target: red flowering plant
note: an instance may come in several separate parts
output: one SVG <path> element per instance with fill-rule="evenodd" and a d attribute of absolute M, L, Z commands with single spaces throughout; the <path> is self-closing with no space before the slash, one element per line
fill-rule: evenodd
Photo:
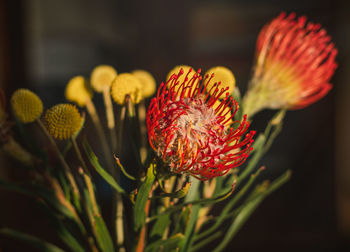
<path fill-rule="evenodd" d="M 254 72 L 253 77 L 250 83 L 250 88 L 243 101 L 245 112 L 252 116 L 257 112 L 265 108 L 276 109 L 284 108 L 289 109 L 301 109 L 317 101 L 323 97 L 328 93 L 332 86 L 329 82 L 337 66 L 335 59 L 337 52 L 332 42 L 330 37 L 320 24 L 307 23 L 304 16 L 297 18 L 294 13 L 287 16 L 285 13 L 281 13 L 278 17 L 272 20 L 269 24 L 265 25 L 259 35 L 256 47 L 256 54 Z"/>
<path fill-rule="evenodd" d="M 210 68 L 204 75 L 185 65 L 175 67 L 160 85 L 155 96 L 148 100 L 156 90 L 156 83 L 151 74 L 140 69 L 129 73 L 118 73 L 112 66 L 102 65 L 93 69 L 90 80 L 81 75 L 70 79 L 65 90 L 66 99 L 85 109 L 95 127 L 97 137 L 84 128 L 85 116 L 73 104 L 57 104 L 42 114 L 45 106 L 37 95 L 26 89 L 19 89 L 11 97 L 12 120 L 6 111 L 5 100 L 1 98 L 0 109 L 1 149 L 29 169 L 32 181 L 15 184 L 0 179 L 0 188 L 12 190 L 34 198 L 49 211 L 62 243 L 58 245 L 12 229 L 0 227 L 0 235 L 16 238 L 48 251 L 198 251 L 210 243 L 215 244 L 215 252 L 223 251 L 252 213 L 267 196 L 288 181 L 292 172 L 287 171 L 276 178 L 264 180 L 259 176 L 266 168 L 259 161 L 268 150 L 281 129 L 286 110 L 305 107 L 322 98 L 331 88 L 329 81 L 336 67 L 335 58 L 337 52 L 325 31 L 315 24 L 307 24 L 304 16 L 296 20 L 294 15 L 282 14 L 263 28 L 258 38 L 254 71 L 248 90 L 242 101 L 232 71 L 222 66 Z M 46 140 L 36 149 L 28 150 L 15 141 L 11 129 L 14 121 L 24 131 L 28 130 L 25 124 L 36 123 Z M 250 127 L 250 119 L 259 111 L 266 108 L 281 110 L 267 123 L 265 131 L 257 134 Z M 99 204 L 97 173 L 113 188 L 110 204 Z M 103 95 L 107 122 L 102 121 L 93 102 L 94 91 Z M 137 165 L 125 162 L 129 158 L 122 155 L 126 148 L 125 139 L 131 142 L 132 153 Z"/>
<path fill-rule="evenodd" d="M 238 109 L 238 104 L 227 92 L 225 99 L 220 102 L 219 98 L 227 90 L 220 87 L 220 83 L 216 83 L 209 88 L 214 92 L 205 93 L 213 76 L 206 75 L 204 81 L 200 84 L 201 79 L 200 72 L 193 74 L 191 78 L 188 77 L 192 70 L 185 74 L 182 69 L 177 75 L 173 74 L 166 83 L 162 83 L 158 90 L 157 96 L 151 101 L 147 115 L 148 134 L 150 145 L 169 167 L 171 172 L 178 173 L 187 173 L 201 180 L 207 180 L 218 176 L 222 176 L 232 169 L 241 165 L 247 158 L 251 150 L 252 138 L 255 132 L 251 131 L 245 135 L 249 125 L 245 114 L 242 121 L 231 121 Z M 181 84 L 179 80 L 182 74 L 186 75 Z M 224 126 L 231 123 L 229 130 Z M 215 102 L 219 102 L 218 106 L 214 107 Z"/>

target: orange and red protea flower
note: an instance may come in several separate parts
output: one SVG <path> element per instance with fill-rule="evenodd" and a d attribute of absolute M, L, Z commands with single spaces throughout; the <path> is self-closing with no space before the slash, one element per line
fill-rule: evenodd
<path fill-rule="evenodd" d="M 212 89 L 206 93 L 206 89 L 214 75 L 207 76 L 201 81 L 200 71 L 193 74 L 191 68 L 187 74 L 181 69 L 178 74 L 173 74 L 166 83 L 162 83 L 158 90 L 157 96 L 152 99 L 147 114 L 147 121 L 149 141 L 151 146 L 168 166 L 172 173 L 186 173 L 204 181 L 225 174 L 232 169 L 241 165 L 246 159 L 252 149 L 254 131 L 247 132 L 249 125 L 245 115 L 241 121 L 236 121 L 232 119 L 238 108 L 237 102 L 227 93 L 226 98 L 217 105 L 218 100 L 227 90 L 219 87 L 221 82 L 213 84 Z M 185 79 L 181 75 L 185 74 Z M 226 116 L 232 112 L 231 116 Z"/>
<path fill-rule="evenodd" d="M 326 32 L 319 24 L 306 23 L 306 17 L 300 17 L 296 19 L 294 13 L 287 15 L 283 13 L 264 26 L 260 33 L 257 41 L 254 74 L 247 95 L 245 96 L 243 104 L 245 113 L 251 116 L 260 110 L 265 108 L 278 109 L 282 108 L 289 109 L 301 109 L 317 101 L 327 94 L 332 86 L 329 82 L 337 66 L 335 59 L 337 51 Z"/>

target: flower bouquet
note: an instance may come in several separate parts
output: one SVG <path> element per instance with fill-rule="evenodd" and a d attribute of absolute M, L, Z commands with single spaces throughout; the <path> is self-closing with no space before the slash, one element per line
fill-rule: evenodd
<path fill-rule="evenodd" d="M 38 237 L 5 227 L 0 227 L 0 235 L 19 239 L 43 251 L 197 251 L 212 243 L 216 252 L 224 250 L 253 212 L 267 196 L 288 181 L 292 171 L 287 171 L 275 179 L 263 180 L 259 178 L 266 168 L 260 162 L 281 130 L 286 111 L 304 108 L 325 96 L 332 86 L 329 81 L 336 67 L 335 58 L 337 51 L 326 32 L 320 25 L 306 22 L 306 18 L 283 13 L 263 27 L 257 41 L 255 64 L 247 93 L 242 98 L 235 84 L 235 77 L 228 68 L 221 66 L 211 68 L 204 73 L 186 65 L 177 66 L 170 71 L 166 79 L 158 88 L 151 74 L 142 70 L 118 74 L 113 67 L 105 65 L 98 66 L 92 72 L 89 80 L 80 75 L 72 78 L 66 86 L 65 95 L 67 100 L 81 107 L 81 112 L 75 105 L 68 103 L 58 104 L 46 110 L 42 117 L 44 107 L 40 98 L 28 89 L 20 89 L 14 92 L 10 100 L 13 120 L 9 118 L 4 95 L 0 108 L 1 150 L 17 160 L 33 174 L 31 180 L 17 184 L 0 179 L 0 188 L 15 191 L 33 198 L 49 215 L 57 236 L 63 242 L 57 246 Z M 28 131 L 27 124 L 35 123 L 42 134 L 40 145 L 29 149 L 23 147 L 11 132 L 14 120 L 22 133 Z M 250 124 L 255 114 L 264 109 L 275 109 L 279 111 L 268 121 L 264 132 L 256 132 L 250 129 Z M 100 178 L 113 189 L 108 205 L 102 205 L 98 196 Z M 105 107 L 105 124 L 93 103 L 93 92 L 102 93 Z M 124 152 L 127 145 L 131 148 L 127 155 L 133 159 L 132 166 L 119 155 Z M 94 126 L 88 133 L 84 127 L 85 119 L 91 119 Z"/>

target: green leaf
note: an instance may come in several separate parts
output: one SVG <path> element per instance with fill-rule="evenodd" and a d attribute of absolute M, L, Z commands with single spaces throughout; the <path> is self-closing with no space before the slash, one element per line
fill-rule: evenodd
<path fill-rule="evenodd" d="M 191 207 L 189 206 L 187 207 L 181 211 L 180 215 L 177 222 L 176 221 L 175 227 L 173 233 L 185 233 L 186 230 L 189 222 L 191 211 Z"/>
<path fill-rule="evenodd" d="M 274 181 L 269 187 L 264 190 L 261 190 L 261 185 L 257 187 L 257 191 L 261 191 L 257 196 L 250 200 L 249 199 L 244 203 L 243 207 L 234 220 L 230 227 L 225 234 L 224 239 L 222 239 L 220 243 L 213 252 L 218 252 L 223 251 L 227 245 L 238 232 L 248 219 L 251 215 L 264 199 L 267 196 L 277 189 L 281 186 L 288 181 L 292 173 L 288 170 L 281 176 Z M 262 187 L 266 187 L 263 184 Z M 252 194 L 254 193 L 256 192 L 252 192 Z"/>
<path fill-rule="evenodd" d="M 180 242 L 183 238 L 183 234 L 179 233 L 179 234 L 174 235 L 164 240 L 161 240 L 151 243 L 146 247 L 145 252 L 161 251 L 158 248 L 163 247 L 163 249 L 162 251 L 170 251 L 170 250 L 178 248 Z"/>
<path fill-rule="evenodd" d="M 96 238 L 98 243 L 100 247 L 103 252 L 115 252 L 112 240 L 104 221 L 101 216 L 94 215 L 94 223 L 93 223 L 96 233 Z"/>
<path fill-rule="evenodd" d="M 185 232 L 184 237 L 181 241 L 180 246 L 180 251 L 188 251 L 188 247 L 189 248 L 192 241 L 193 234 L 197 221 L 200 208 L 199 204 L 194 206 L 192 206 L 192 207 L 188 224 L 187 228 Z M 198 180 L 192 177 L 191 176 L 192 187 L 191 187 L 189 192 L 185 198 L 185 203 L 186 203 L 197 200 L 200 196 L 199 190 L 200 188 L 201 181 Z"/>
<path fill-rule="evenodd" d="M 112 176 L 106 172 L 106 171 L 100 164 L 97 157 L 93 152 L 91 148 L 86 139 L 85 137 L 83 141 L 83 146 L 86 153 L 88 157 L 90 162 L 96 170 L 107 183 L 111 185 L 114 189 L 120 193 L 125 193 L 124 189 L 120 186 Z"/>
<path fill-rule="evenodd" d="M 149 192 L 150 192 L 155 179 L 154 171 L 155 165 L 153 162 L 148 169 L 145 181 L 141 184 L 140 189 L 137 194 L 134 209 L 134 218 L 135 230 L 137 230 L 142 227 L 145 223 L 146 216 L 145 209 L 147 201 L 149 197 Z"/>
<path fill-rule="evenodd" d="M 64 215 L 72 219 L 76 219 L 75 218 L 71 211 L 64 206 L 58 201 L 53 193 L 42 187 L 33 188 L 29 189 L 30 188 L 24 188 L 2 180 L 0 180 L 0 187 L 1 187 L 8 190 L 14 191 L 21 194 L 35 198 L 41 198 L 49 205 Z M 36 187 L 34 186 L 32 185 L 32 187 Z"/>
<path fill-rule="evenodd" d="M 256 172 L 257 173 L 251 175 L 250 178 L 246 184 L 240 189 L 236 195 L 230 199 L 221 212 L 220 215 L 214 223 L 214 224 L 207 229 L 200 233 L 195 236 L 194 240 L 197 241 L 209 235 L 219 228 L 226 218 L 230 213 L 232 209 L 237 203 L 246 193 L 250 188 L 256 180 L 261 172 L 265 169 L 261 168 Z"/>
<path fill-rule="evenodd" d="M 164 233 L 166 229 L 169 225 L 171 220 L 170 218 L 170 214 L 166 214 L 157 219 L 157 220 L 153 226 L 151 231 L 150 238 L 151 236 L 151 241 L 154 241 L 162 238 Z"/>
<path fill-rule="evenodd" d="M 43 211 L 43 213 L 47 215 L 50 224 L 57 234 L 58 237 L 65 243 L 67 247 L 71 249 L 71 251 L 78 252 L 84 252 L 85 250 L 82 245 L 83 245 L 81 241 L 79 243 L 77 239 L 82 238 L 82 237 L 76 233 L 74 233 L 74 237 L 71 233 L 72 231 L 77 229 L 71 229 L 72 227 L 69 222 L 63 222 L 62 218 L 61 218 L 54 213 L 45 203 L 40 201 L 38 204 Z"/>
<path fill-rule="evenodd" d="M 1 229 L 0 230 L 0 235 L 6 236 L 9 237 L 20 240 L 29 244 L 34 247 L 39 251 L 46 252 L 63 252 L 65 251 L 56 246 L 52 244 L 42 240 L 34 236 L 27 234 L 14 230 L 7 228 L 3 228 Z"/>
<path fill-rule="evenodd" d="M 159 196 L 153 197 L 154 198 L 164 197 L 177 198 L 182 198 L 186 196 L 191 184 L 190 182 L 187 182 L 182 188 L 177 191 L 170 193 L 164 193 Z"/>
<path fill-rule="evenodd" d="M 115 159 L 118 165 L 125 176 L 131 180 L 135 181 L 137 179 L 128 173 L 126 171 L 124 167 L 121 163 L 119 158 L 115 155 L 114 154 L 114 159 Z"/>
<path fill-rule="evenodd" d="M 55 229 L 59 237 L 72 251 L 77 252 L 84 252 L 85 250 L 72 234 L 68 231 L 62 223 L 62 222 L 55 219 L 54 223 Z"/>

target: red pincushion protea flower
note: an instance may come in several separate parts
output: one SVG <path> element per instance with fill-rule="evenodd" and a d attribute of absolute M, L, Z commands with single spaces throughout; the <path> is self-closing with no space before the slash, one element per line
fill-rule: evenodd
<path fill-rule="evenodd" d="M 306 23 L 306 17 L 300 17 L 296 20 L 294 12 L 287 17 L 284 12 L 268 24 L 264 26 L 258 37 L 256 49 L 256 59 L 254 73 L 249 90 L 244 100 L 243 104 L 245 113 L 251 116 L 258 111 L 265 108 L 278 109 L 282 108 L 291 109 L 301 109 L 317 101 L 327 94 L 332 86 L 329 81 L 337 66 L 335 62 L 335 58 L 337 51 L 326 32 L 319 24 Z"/>
<path fill-rule="evenodd" d="M 219 106 L 212 107 L 218 99 L 226 90 L 219 88 L 220 83 L 215 83 L 212 88 L 216 90 L 205 95 L 205 89 L 213 76 L 206 76 L 203 82 L 201 82 L 200 70 L 195 75 L 190 74 L 192 70 L 187 73 L 182 83 L 179 82 L 179 77 L 184 74 L 182 68 L 178 75 L 172 75 L 166 83 L 162 83 L 158 90 L 157 96 L 151 101 L 147 114 L 147 121 L 149 140 L 151 146 L 169 167 L 171 172 L 178 173 L 187 173 L 201 180 L 205 180 L 226 174 L 229 170 L 239 166 L 245 161 L 251 150 L 252 138 L 255 132 L 251 131 L 246 134 L 249 124 L 245 115 L 242 121 L 231 121 L 234 115 L 238 109 L 238 105 L 228 93 Z M 231 127 L 228 131 L 226 126 L 230 123 L 237 127 Z M 229 117 L 226 116 L 234 107 L 234 113 Z"/>

